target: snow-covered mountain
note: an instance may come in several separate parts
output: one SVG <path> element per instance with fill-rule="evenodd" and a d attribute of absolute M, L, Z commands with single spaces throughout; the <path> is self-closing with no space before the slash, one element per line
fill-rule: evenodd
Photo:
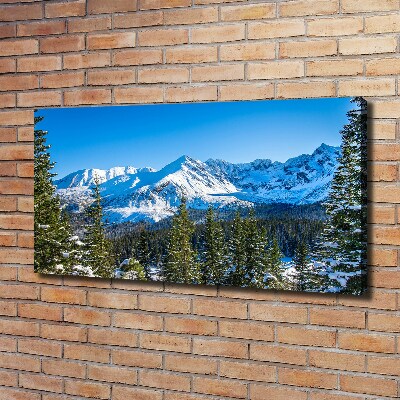
<path fill-rule="evenodd" d="M 55 182 L 59 196 L 73 210 L 80 210 L 90 202 L 91 187 L 97 179 L 100 183 L 101 190 L 104 201 L 104 207 L 108 220 L 118 222 L 147 220 L 156 222 L 174 214 L 182 196 L 186 197 L 190 208 L 205 209 L 212 203 L 214 207 L 225 208 L 223 207 L 251 206 L 255 204 L 285 203 L 294 204 L 311 204 L 326 198 L 332 178 L 337 166 L 337 159 L 341 149 L 323 144 L 310 155 L 305 154 L 288 160 L 284 163 L 267 160 L 256 160 L 250 163 L 234 164 L 221 160 L 209 160 L 202 162 L 186 156 L 181 157 L 158 171 L 151 168 L 116 167 L 109 170 L 87 169 L 75 172 Z"/>

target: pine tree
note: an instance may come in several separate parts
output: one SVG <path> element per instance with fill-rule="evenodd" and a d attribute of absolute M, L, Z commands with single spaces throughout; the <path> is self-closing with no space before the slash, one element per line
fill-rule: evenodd
<path fill-rule="evenodd" d="M 128 263 L 123 266 L 123 272 L 122 279 L 139 280 L 143 281 L 147 281 L 148 279 L 146 276 L 146 272 L 144 268 L 140 263 L 139 261 L 133 258 L 130 258 Z"/>
<path fill-rule="evenodd" d="M 63 217 L 59 198 L 56 194 L 52 179 L 57 175 L 51 171 L 55 165 L 51 160 L 49 151 L 50 147 L 46 141 L 47 131 L 35 129 L 34 132 L 34 207 L 35 217 L 34 224 L 35 246 L 35 253 L 34 266 L 36 272 L 45 273 L 55 273 L 64 274 L 70 272 L 71 262 L 68 260 L 71 248 L 71 243 L 69 240 L 72 235 L 71 228 L 67 219 Z M 34 121 L 35 125 L 41 121 L 44 117 L 35 117 Z"/>
<path fill-rule="evenodd" d="M 333 273 L 343 273 L 344 277 L 352 276 L 347 282 L 346 287 L 342 288 L 336 280 L 331 281 L 331 286 L 336 286 L 338 291 L 361 294 L 365 286 L 366 258 L 366 246 L 367 240 L 366 223 L 367 219 L 366 212 L 367 196 L 366 192 L 367 184 L 366 174 L 367 146 L 367 126 L 366 101 L 361 98 L 356 98 L 351 101 L 356 104 L 357 108 L 352 110 L 347 113 L 348 122 L 341 131 L 342 138 L 341 149 L 341 154 L 338 160 L 338 166 L 333 179 L 328 199 L 325 204 L 328 219 L 322 237 L 322 249 L 319 255 L 323 262 L 329 266 Z"/>
<path fill-rule="evenodd" d="M 172 226 L 169 232 L 169 237 L 166 260 L 163 266 L 163 274 L 165 281 L 176 283 L 198 283 L 199 279 L 199 270 L 196 253 L 193 249 L 191 240 L 194 232 L 194 223 L 189 219 L 189 215 L 186 206 L 186 199 L 183 198 L 179 207 L 177 214 L 173 217 Z"/>
<path fill-rule="evenodd" d="M 91 268 L 95 276 L 106 278 L 114 277 L 115 261 L 112 252 L 112 244 L 110 240 L 105 237 L 105 226 L 103 220 L 103 211 L 99 180 L 95 179 L 95 183 L 92 189 L 93 202 L 86 210 L 86 216 L 89 222 L 86 227 L 85 236 L 85 255 L 84 266 Z"/>
<path fill-rule="evenodd" d="M 136 250 L 136 255 L 137 259 L 140 264 L 144 269 L 145 273 L 147 279 L 150 279 L 150 275 L 151 255 L 148 236 L 146 230 L 143 228 L 140 232 Z"/>
<path fill-rule="evenodd" d="M 267 284 L 268 288 L 273 289 L 283 289 L 287 288 L 287 283 L 283 275 L 282 267 L 282 263 L 283 253 L 281 252 L 277 238 L 275 237 L 267 250 L 266 257 L 266 268 L 268 275 Z"/>
<path fill-rule="evenodd" d="M 246 281 L 246 259 L 245 236 L 245 232 L 243 220 L 240 215 L 240 211 L 237 211 L 234 219 L 232 224 L 231 233 L 231 237 L 229 242 L 230 266 L 228 277 L 228 284 L 235 286 L 244 286 Z"/>
<path fill-rule="evenodd" d="M 264 287 L 265 265 L 265 233 L 260 230 L 257 224 L 257 220 L 253 209 L 249 212 L 249 216 L 244 221 L 244 239 L 246 259 L 245 264 L 246 268 L 245 280 L 244 285 L 247 286 L 259 287 L 260 288 Z"/>
<path fill-rule="evenodd" d="M 224 233 L 220 223 L 215 220 L 214 211 L 212 207 L 209 207 L 206 214 L 206 218 L 204 240 L 204 246 L 203 259 L 201 265 L 201 282 L 204 284 L 211 284 L 216 285 L 224 283 L 224 277 L 227 266 L 227 259 L 225 242 Z"/>
<path fill-rule="evenodd" d="M 324 277 L 320 273 L 320 269 L 311 260 L 309 247 L 305 241 L 301 241 L 295 251 L 293 262 L 295 270 L 295 274 L 293 278 L 295 282 L 295 286 L 294 289 L 300 291 L 314 291 L 322 288 L 324 281 Z"/>

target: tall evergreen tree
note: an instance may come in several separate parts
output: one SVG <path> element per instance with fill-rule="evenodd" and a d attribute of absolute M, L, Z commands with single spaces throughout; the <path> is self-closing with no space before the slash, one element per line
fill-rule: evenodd
<path fill-rule="evenodd" d="M 244 221 L 244 240 L 246 259 L 245 263 L 246 269 L 245 279 L 243 283 L 246 286 L 251 286 L 260 288 L 264 287 L 265 265 L 265 249 L 266 245 L 265 240 L 265 233 L 258 226 L 253 208 L 249 213 L 248 217 Z"/>
<path fill-rule="evenodd" d="M 243 220 L 240 215 L 238 210 L 232 223 L 231 233 L 231 237 L 229 243 L 230 264 L 230 268 L 228 272 L 228 279 L 227 284 L 235 286 L 244 286 L 246 278 L 246 259 L 245 236 L 245 232 Z"/>
<path fill-rule="evenodd" d="M 216 285 L 224 283 L 224 277 L 227 267 L 227 258 L 224 233 L 220 223 L 216 221 L 213 208 L 209 207 L 206 214 L 204 241 L 204 248 L 203 257 L 201 265 L 201 282 L 204 284 L 212 284 Z"/>
<path fill-rule="evenodd" d="M 197 255 L 192 246 L 192 238 L 194 231 L 194 223 L 189 219 L 189 215 L 186 206 L 186 199 L 183 198 L 179 207 L 177 214 L 173 217 L 172 226 L 169 232 L 169 237 L 166 260 L 163 266 L 163 274 L 164 278 L 167 282 L 182 283 L 198 283 L 199 279 L 199 269 L 197 259 Z"/>
<path fill-rule="evenodd" d="M 94 275 L 98 277 L 109 278 L 114 276 L 115 263 L 115 259 L 112 252 L 112 244 L 110 240 L 105 237 L 105 226 L 103 220 L 103 211 L 99 180 L 95 179 L 95 183 L 92 189 L 93 202 L 86 210 L 86 216 L 89 222 L 86 227 L 85 236 L 85 256 L 84 265 L 92 269 Z"/>
<path fill-rule="evenodd" d="M 150 253 L 149 241 L 147 233 L 145 229 L 143 228 L 140 232 L 136 250 L 136 254 L 137 260 L 143 268 L 147 279 L 150 279 L 151 251 Z"/>
<path fill-rule="evenodd" d="M 34 223 L 35 249 L 34 266 L 36 272 L 45 273 L 57 273 L 64 274 L 70 272 L 71 263 L 68 259 L 70 254 L 71 246 L 71 228 L 67 219 L 62 215 L 59 198 L 55 193 L 55 188 L 53 184 L 53 178 L 57 175 L 51 171 L 55 164 L 51 159 L 49 151 L 50 147 L 46 141 L 47 132 L 36 128 L 34 131 L 34 208 L 35 216 Z M 35 117 L 34 121 L 35 125 L 41 121 L 44 117 Z"/>
<path fill-rule="evenodd" d="M 322 289 L 325 281 L 324 276 L 320 274 L 320 269 L 317 264 L 313 262 L 310 256 L 310 249 L 305 241 L 301 241 L 297 247 L 293 258 L 293 262 L 295 270 L 295 273 L 293 277 L 294 281 L 294 289 L 300 291 L 313 291 Z"/>
<path fill-rule="evenodd" d="M 350 110 L 347 114 L 348 122 L 343 128 L 341 132 L 342 137 L 341 154 L 338 160 L 338 167 L 333 179 L 328 199 L 325 205 L 328 218 L 322 237 L 322 250 L 319 257 L 331 268 L 333 273 L 342 273 L 345 280 L 350 276 L 344 289 L 340 286 L 337 280 L 332 280 L 330 285 L 337 286 L 341 292 L 361 293 L 365 286 L 366 258 L 366 250 L 367 236 L 366 227 L 367 181 L 366 177 L 367 169 L 367 116 L 366 111 L 367 103 L 363 98 L 356 98 L 351 101 L 356 104 L 357 108 Z M 359 274 L 361 268 L 363 273 Z"/>
<path fill-rule="evenodd" d="M 276 237 L 275 237 L 267 250 L 266 263 L 266 268 L 268 275 L 267 284 L 268 288 L 273 289 L 283 289 L 287 288 L 287 283 L 283 275 L 282 266 L 282 259 L 284 255 L 280 249 L 278 241 Z"/>

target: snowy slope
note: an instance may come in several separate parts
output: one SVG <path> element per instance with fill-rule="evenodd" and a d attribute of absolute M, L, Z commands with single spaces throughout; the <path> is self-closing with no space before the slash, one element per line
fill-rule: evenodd
<path fill-rule="evenodd" d="M 101 185 L 101 189 L 108 220 L 116 222 L 148 220 L 156 222 L 174 214 L 182 196 L 187 198 L 189 207 L 197 209 L 206 209 L 210 203 L 217 207 L 250 206 L 255 203 L 263 203 L 267 204 L 277 202 L 293 204 L 308 204 L 323 200 L 327 195 L 337 164 L 339 149 L 323 144 L 310 155 L 303 155 L 290 159 L 284 163 L 267 160 L 258 160 L 244 164 L 234 164 L 221 160 L 209 160 L 204 163 L 186 156 L 181 157 L 158 171 L 150 168 L 116 167 L 109 170 L 90 169 L 77 171 L 56 182 L 60 198 L 74 210 L 81 210 L 90 200 L 90 187 L 95 181 L 96 175 Z"/>

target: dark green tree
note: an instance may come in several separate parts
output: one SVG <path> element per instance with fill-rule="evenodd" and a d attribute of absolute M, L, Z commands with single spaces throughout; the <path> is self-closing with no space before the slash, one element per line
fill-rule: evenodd
<path fill-rule="evenodd" d="M 267 282 L 266 286 L 271 289 L 285 289 L 289 286 L 283 275 L 282 266 L 282 259 L 284 255 L 280 249 L 278 241 L 276 236 L 268 248 L 265 260 L 266 264 L 266 270 L 268 274 Z"/>
<path fill-rule="evenodd" d="M 265 250 L 266 245 L 265 240 L 265 231 L 259 228 L 257 224 L 257 220 L 253 209 L 251 209 L 248 216 L 244 221 L 244 237 L 245 253 L 246 257 L 245 266 L 246 271 L 245 275 L 245 279 L 243 283 L 246 286 L 251 286 L 260 288 L 264 287 L 264 278 L 266 270 L 265 265 Z"/>
<path fill-rule="evenodd" d="M 235 286 L 244 286 L 246 279 L 246 258 L 245 235 L 244 223 L 239 211 L 237 211 L 234 219 L 232 223 L 231 231 L 231 235 L 229 243 L 229 252 L 230 268 L 228 272 L 228 284 Z"/>
<path fill-rule="evenodd" d="M 194 231 L 194 223 L 189 219 L 189 215 L 186 206 L 186 199 L 183 198 L 177 212 L 173 218 L 172 222 L 172 226 L 169 232 L 169 236 L 166 259 L 163 268 L 163 274 L 165 281 L 176 283 L 198 283 L 199 279 L 199 268 L 197 259 L 197 255 L 192 246 L 192 238 Z"/>
<path fill-rule="evenodd" d="M 147 279 L 150 279 L 151 252 L 150 250 L 148 234 L 143 227 L 140 232 L 136 250 L 136 256 L 137 260 L 144 269 L 145 273 Z"/>
<path fill-rule="evenodd" d="M 71 272 L 71 262 L 69 259 L 71 247 L 71 228 L 68 220 L 62 212 L 59 198 L 56 194 L 52 179 L 57 175 L 51 171 L 55 165 L 51 160 L 49 151 L 50 147 L 46 141 L 47 131 L 36 129 L 34 131 L 34 209 L 35 215 L 34 224 L 35 246 L 34 268 L 36 272 L 45 273 L 56 273 L 63 274 Z M 34 121 L 35 125 L 41 121 L 44 117 L 35 117 Z"/>
<path fill-rule="evenodd" d="M 105 234 L 105 225 L 103 221 L 104 217 L 102 203 L 102 199 L 100 191 L 100 185 L 98 179 L 96 179 L 92 190 L 93 202 L 88 206 L 85 213 L 88 221 L 85 232 L 85 254 L 84 265 L 93 271 L 94 276 L 106 278 L 110 278 L 114 276 L 115 264 L 115 258 L 112 251 L 112 244 Z"/>
<path fill-rule="evenodd" d="M 227 250 L 226 250 L 224 233 L 220 223 L 216 221 L 213 208 L 209 207 L 207 211 L 206 216 L 204 239 L 204 248 L 201 266 L 201 282 L 204 284 L 211 284 L 216 285 L 224 283 L 225 272 L 228 267 L 227 262 Z"/>
<path fill-rule="evenodd" d="M 341 149 L 341 154 L 338 160 L 338 166 L 333 179 L 328 199 L 325 204 L 327 220 L 322 236 L 322 249 L 319 253 L 319 258 L 335 273 L 340 275 L 347 280 L 347 285 L 343 288 L 336 279 L 330 282 L 331 286 L 337 287 L 337 291 L 361 294 L 365 287 L 367 233 L 366 228 L 367 216 L 366 212 L 367 196 L 366 162 L 367 158 L 367 102 L 361 98 L 355 98 L 351 101 L 358 106 L 347 113 L 348 122 L 341 131 L 342 138 Z"/>
<path fill-rule="evenodd" d="M 139 261 L 133 258 L 130 258 L 127 264 L 125 264 L 122 268 L 122 273 L 123 271 L 122 278 L 125 279 L 136 280 L 147 281 L 148 279 L 146 275 L 146 272 L 144 268 L 140 263 Z"/>

